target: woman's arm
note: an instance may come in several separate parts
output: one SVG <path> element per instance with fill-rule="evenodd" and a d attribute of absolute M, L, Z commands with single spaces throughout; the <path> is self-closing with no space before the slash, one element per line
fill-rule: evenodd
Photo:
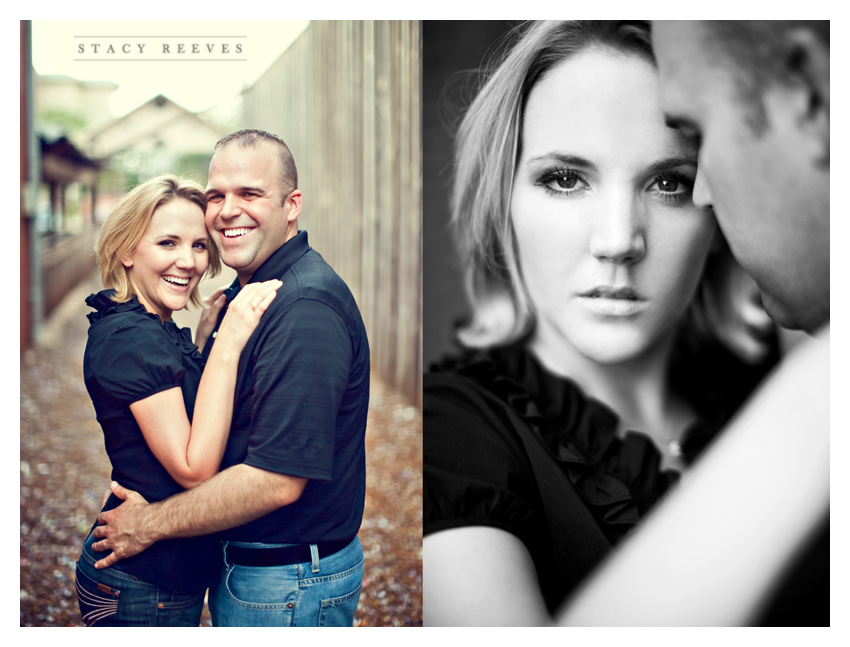
<path fill-rule="evenodd" d="M 207 362 L 199 387 L 194 410 L 193 423 L 189 423 L 181 388 L 175 387 L 155 394 L 131 404 L 130 409 L 136 419 L 151 451 L 176 482 L 185 488 L 193 488 L 211 477 L 218 471 L 229 434 L 238 364 L 242 349 L 281 285 L 278 281 L 245 285 L 228 309 Z"/>
<path fill-rule="evenodd" d="M 472 526 L 441 531 L 427 535 L 423 540 L 424 622 L 428 626 L 550 626 L 553 622 L 543 599 L 532 558 L 522 541 L 509 532 L 491 527 Z"/>

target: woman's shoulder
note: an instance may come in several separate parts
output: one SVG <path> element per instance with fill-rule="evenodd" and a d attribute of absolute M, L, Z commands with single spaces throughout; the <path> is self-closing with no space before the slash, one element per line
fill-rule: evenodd
<path fill-rule="evenodd" d="M 153 333 L 162 328 L 160 318 L 156 315 L 147 311 L 135 296 L 125 302 L 118 302 L 111 300 L 115 290 L 104 290 L 86 298 L 86 304 L 95 310 L 86 315 L 90 323 L 89 334 L 128 334 L 136 333 L 144 335 Z"/>
<path fill-rule="evenodd" d="M 433 365 L 425 375 L 423 381 L 423 396 L 425 416 L 447 409 L 464 409 L 483 414 L 485 410 L 501 409 L 509 405 L 504 391 L 496 388 L 500 381 L 508 379 L 508 375 L 498 363 L 496 355 L 491 351 L 466 351 L 459 354 L 445 357 Z"/>
<path fill-rule="evenodd" d="M 433 365 L 423 379 L 423 395 L 424 441 L 427 460 L 442 460 L 445 450 L 456 456 L 467 456 L 471 462 L 479 464 L 488 463 L 519 472 L 529 469 L 520 434 L 520 428 L 529 425 L 516 409 L 515 397 L 520 397 L 522 387 L 513 381 L 508 370 L 501 361 L 499 351 L 466 351 L 446 358 Z"/>
<path fill-rule="evenodd" d="M 423 414 L 424 424 L 423 447 L 424 479 L 423 520 L 426 533 L 468 525 L 488 525 L 505 529 L 528 541 L 534 525 L 534 510 L 539 508 L 533 471 L 522 445 L 519 429 L 525 422 L 511 413 L 509 400 L 497 384 L 505 375 L 493 353 L 472 351 L 441 360 L 426 373 L 423 384 Z"/>
<path fill-rule="evenodd" d="M 110 300 L 108 290 L 87 298 L 86 303 L 96 309 L 87 315 L 90 324 L 85 354 L 86 365 L 112 364 L 118 361 L 127 362 L 134 358 L 140 363 L 171 361 L 180 362 L 182 346 L 186 346 L 185 354 L 197 348 L 186 340 L 181 330 L 172 324 L 163 325 L 159 317 L 149 312 L 133 297 L 129 302 L 117 303 Z"/>
<path fill-rule="evenodd" d="M 460 393 L 479 393 L 492 391 L 497 383 L 511 378 L 511 370 L 504 360 L 506 355 L 515 352 L 515 349 L 489 348 L 491 349 L 465 349 L 443 357 L 432 365 L 424 377 L 424 389 L 431 392 Z"/>

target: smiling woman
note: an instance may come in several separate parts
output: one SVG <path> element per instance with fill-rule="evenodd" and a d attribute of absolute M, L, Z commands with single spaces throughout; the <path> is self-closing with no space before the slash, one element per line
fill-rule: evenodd
<path fill-rule="evenodd" d="M 740 294 L 725 289 L 724 279 L 739 276 L 710 211 L 693 204 L 697 155 L 686 139 L 665 125 L 647 24 L 637 21 L 559 21 L 532 23 L 517 32 L 512 48 L 482 77 L 486 80 L 464 117 L 458 136 L 452 203 L 454 233 L 465 268 L 472 320 L 458 332 L 465 354 L 436 365 L 424 380 L 424 620 L 429 625 L 544 625 L 610 551 L 628 536 L 692 463 L 770 367 L 775 356 L 750 367 L 735 354 L 738 338 L 726 333 L 741 316 Z"/>
<path fill-rule="evenodd" d="M 207 480 L 218 471 L 229 432 L 238 359 L 242 349 L 282 283 L 276 280 L 247 287 L 229 306 L 206 364 L 187 329 L 179 329 L 171 320 L 172 312 L 182 309 L 197 299 L 197 284 L 206 272 L 215 273 L 219 268 L 218 252 L 203 223 L 206 199 L 200 185 L 171 176 L 159 176 L 140 185 L 125 196 L 104 224 L 96 248 L 105 290 L 86 299 L 95 312 L 88 314 L 91 324 L 84 359 L 84 379 L 103 430 L 114 479 L 140 492 L 149 501 L 157 501 Z M 121 566 L 98 570 L 94 565 L 99 558 L 91 531 L 84 543 L 77 566 L 76 585 L 82 620 L 90 626 L 198 625 L 206 589 L 215 572 L 218 545 L 210 537 L 162 542 L 138 557 L 122 561 Z M 199 327 L 199 336 L 207 336 L 226 299 L 218 294 Z M 113 493 L 105 503 L 104 511 L 117 507 L 122 502 Z"/>
<path fill-rule="evenodd" d="M 144 235 L 131 254 L 120 260 L 127 270 L 127 277 L 137 297 L 147 310 L 156 314 L 164 321 L 169 321 L 173 311 L 183 309 L 208 267 L 210 244 L 203 220 L 203 211 L 196 203 L 183 199 L 175 199 L 155 210 Z"/>

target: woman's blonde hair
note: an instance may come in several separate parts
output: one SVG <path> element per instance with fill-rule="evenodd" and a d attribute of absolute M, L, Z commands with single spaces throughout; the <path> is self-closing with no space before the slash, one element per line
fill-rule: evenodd
<path fill-rule="evenodd" d="M 485 347 L 513 343 L 530 333 L 534 325 L 534 313 L 522 280 L 515 237 L 510 216 L 511 193 L 521 142 L 520 138 L 524 107 L 533 86 L 553 67 L 570 56 L 591 47 L 603 47 L 643 57 L 654 64 L 648 21 L 541 21 L 521 25 L 508 34 L 503 45 L 509 48 L 482 72 L 480 89 L 461 122 L 456 139 L 455 166 L 451 196 L 452 227 L 464 272 L 465 288 L 472 312 L 471 322 L 458 330 L 458 339 L 467 347 Z M 703 311 L 702 287 L 691 309 L 690 322 L 697 322 L 700 334 L 714 325 L 714 314 L 719 308 Z"/>
<path fill-rule="evenodd" d="M 207 201 L 204 190 L 198 183 L 172 175 L 162 175 L 141 183 L 124 196 L 103 224 L 94 249 L 104 287 L 115 289 L 115 294 L 110 298 L 119 303 L 128 302 L 134 295 L 127 269 L 122 263 L 122 259 L 132 254 L 147 229 L 156 210 L 162 206 L 174 200 L 183 199 L 195 204 L 205 213 Z M 205 276 L 214 277 L 221 269 L 220 255 L 216 244 L 210 236 L 208 247 L 209 264 Z M 190 296 L 191 304 L 201 305 L 197 285 Z"/>

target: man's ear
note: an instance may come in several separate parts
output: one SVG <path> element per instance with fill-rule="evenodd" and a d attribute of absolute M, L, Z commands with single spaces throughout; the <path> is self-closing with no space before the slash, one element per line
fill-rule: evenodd
<path fill-rule="evenodd" d="M 830 68 L 829 45 L 823 42 L 813 30 L 803 27 L 799 27 L 789 31 L 787 35 L 784 64 L 785 72 L 790 85 L 806 93 L 799 105 L 798 125 L 811 135 L 817 138 L 821 154 L 818 161 L 829 168 L 829 123 L 830 101 Z"/>
<path fill-rule="evenodd" d="M 302 194 L 299 189 L 294 189 L 286 199 L 286 204 L 288 208 L 287 215 L 287 222 L 291 223 L 295 221 L 300 213 L 302 201 Z"/>

